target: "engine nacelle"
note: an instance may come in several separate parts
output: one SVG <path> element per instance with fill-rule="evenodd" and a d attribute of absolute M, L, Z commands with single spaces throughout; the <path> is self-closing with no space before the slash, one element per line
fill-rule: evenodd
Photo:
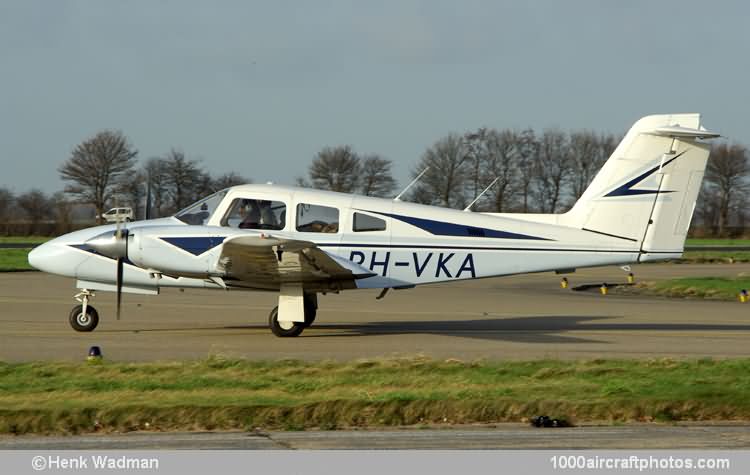
<path fill-rule="evenodd" d="M 168 275 L 201 278 L 206 278 L 216 268 L 216 264 L 224 237 L 212 234 L 209 228 L 202 226 L 182 226 L 173 226 L 138 228 L 130 230 L 127 251 L 127 258 L 136 265 L 144 269 L 152 269 Z"/>

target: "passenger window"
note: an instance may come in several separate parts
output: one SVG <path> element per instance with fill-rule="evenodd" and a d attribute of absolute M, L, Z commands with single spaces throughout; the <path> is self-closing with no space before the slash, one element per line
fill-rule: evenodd
<path fill-rule="evenodd" d="M 365 214 L 355 212 L 353 220 L 353 231 L 356 232 L 383 231 L 386 229 L 386 224 L 385 220 Z"/>
<path fill-rule="evenodd" d="M 308 204 L 298 204 L 297 209 L 297 213 L 296 230 L 303 232 L 330 233 L 337 233 L 339 229 L 339 212 L 337 208 Z"/>
<path fill-rule="evenodd" d="M 233 201 L 224 217 L 221 221 L 221 225 L 234 228 L 249 229 L 282 230 L 285 226 L 286 206 L 283 202 L 255 199 L 238 198 Z"/>

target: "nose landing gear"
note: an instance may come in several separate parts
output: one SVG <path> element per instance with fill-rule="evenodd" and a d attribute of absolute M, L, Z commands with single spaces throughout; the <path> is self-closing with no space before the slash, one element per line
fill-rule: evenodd
<path fill-rule="evenodd" d="M 72 328 L 79 332 L 91 332 L 97 327 L 99 320 L 98 312 L 96 310 L 93 306 L 88 305 L 89 298 L 94 296 L 94 293 L 86 289 L 81 289 L 81 292 L 73 297 L 82 304 L 73 308 L 69 316 L 69 322 Z"/>

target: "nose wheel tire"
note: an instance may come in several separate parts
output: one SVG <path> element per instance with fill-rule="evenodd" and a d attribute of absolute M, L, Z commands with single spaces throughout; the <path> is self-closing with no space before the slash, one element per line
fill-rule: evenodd
<path fill-rule="evenodd" d="M 300 323 L 284 321 L 280 322 L 278 319 L 278 307 L 275 307 L 269 315 L 269 325 L 272 333 L 278 337 L 295 337 L 301 334 L 306 327 L 305 323 Z"/>
<path fill-rule="evenodd" d="M 77 305 L 72 310 L 69 317 L 69 323 L 73 329 L 79 332 L 91 332 L 97 327 L 99 320 L 98 312 L 91 305 L 87 306 L 86 313 L 84 314 L 82 305 Z"/>

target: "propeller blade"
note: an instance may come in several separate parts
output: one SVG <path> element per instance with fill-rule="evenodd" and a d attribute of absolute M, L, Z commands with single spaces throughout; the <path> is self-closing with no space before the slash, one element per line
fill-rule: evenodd
<path fill-rule="evenodd" d="M 116 312 L 116 316 L 117 320 L 120 320 L 121 305 L 124 264 L 124 258 L 120 256 L 117 260 L 116 290 L 117 297 Z"/>

